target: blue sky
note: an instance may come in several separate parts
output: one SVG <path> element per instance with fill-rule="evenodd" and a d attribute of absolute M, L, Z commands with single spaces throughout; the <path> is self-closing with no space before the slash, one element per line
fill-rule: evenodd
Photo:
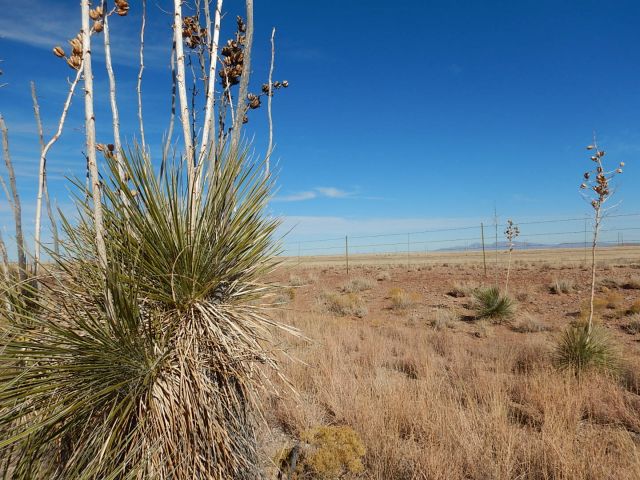
<path fill-rule="evenodd" d="M 571 218 L 589 212 L 578 191 L 582 171 L 590 166 L 584 146 L 590 142 L 594 128 L 611 161 L 624 161 L 627 167 L 617 186 L 621 212 L 639 212 L 640 148 L 640 31 L 637 27 L 640 4 L 634 1 L 397 1 L 257 1 L 253 66 L 254 90 L 267 78 L 270 29 L 277 27 L 276 79 L 288 79 L 291 86 L 274 97 L 276 153 L 280 169 L 279 190 L 271 209 L 284 217 L 292 241 L 345 234 L 382 233 L 474 224 L 491 218 L 495 204 L 501 219 Z M 0 66 L 6 86 L 0 89 L 0 109 L 11 131 L 12 151 L 23 198 L 27 228 L 33 223 L 38 152 L 28 81 L 37 83 L 47 136 L 54 131 L 72 70 L 50 53 L 53 45 L 66 43 L 79 29 L 79 0 L 24 0 L 20 2 L 0 0 Z M 147 59 L 143 86 L 147 139 L 156 155 L 168 124 L 170 79 L 168 67 L 171 29 L 170 0 L 148 2 Z M 130 16 L 111 20 L 123 131 L 130 142 L 137 135 L 135 83 L 140 15 L 138 2 L 133 1 Z M 63 137 L 49 156 L 51 191 L 64 210 L 69 204 L 65 175 L 82 175 L 82 97 L 77 94 Z M 98 47 L 94 71 L 96 75 L 98 138 L 109 140 L 110 124 L 106 76 Z M 257 153 L 264 152 L 266 141 L 266 108 L 253 112 L 247 131 Z M 222 39 L 231 35 L 235 15 L 242 12 L 243 1 L 225 0 Z M 1 202 L 0 218 L 6 225 L 8 206 Z"/>

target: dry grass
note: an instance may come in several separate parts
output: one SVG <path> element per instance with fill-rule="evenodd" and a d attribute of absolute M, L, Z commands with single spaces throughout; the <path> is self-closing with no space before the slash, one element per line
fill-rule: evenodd
<path fill-rule="evenodd" d="M 404 310 L 411 307 L 420 299 L 416 294 L 408 292 L 401 288 L 394 288 L 389 291 L 389 297 L 391 304 L 391 308 L 394 310 Z"/>
<path fill-rule="evenodd" d="M 355 316 L 361 318 L 368 314 L 368 310 L 366 304 L 358 294 L 352 293 L 343 294 L 331 292 L 323 292 L 318 298 L 318 303 L 322 306 L 324 310 L 334 315 L 343 316 Z"/>
<path fill-rule="evenodd" d="M 356 293 L 372 289 L 375 285 L 375 281 L 368 278 L 362 277 L 358 277 L 350 280 L 341 287 L 341 291 L 348 293 Z"/>
<path fill-rule="evenodd" d="M 525 313 L 518 318 L 512 323 L 511 328 L 515 331 L 521 333 L 535 333 L 549 331 L 550 329 L 549 325 L 541 321 L 535 316 L 529 313 Z"/>
<path fill-rule="evenodd" d="M 573 291 L 575 287 L 574 281 L 572 279 L 560 278 L 555 278 L 549 287 L 550 292 L 554 294 L 565 294 L 569 293 Z"/>
<path fill-rule="evenodd" d="M 324 425 L 346 425 L 353 429 L 365 444 L 364 478 L 393 480 L 411 478 L 484 480 L 518 478 L 575 480 L 589 478 L 640 479 L 640 457 L 635 438 L 640 429 L 640 399 L 610 376 L 587 375 L 579 382 L 571 375 L 555 371 L 549 363 L 550 345 L 543 339 L 525 336 L 515 345 L 482 340 L 443 329 L 439 331 L 409 327 L 399 324 L 383 324 L 378 327 L 312 314 L 289 319 L 314 340 L 310 345 L 299 344 L 289 352 L 303 362 L 286 361 L 284 369 L 300 396 L 271 397 L 271 426 L 297 439 L 311 428 Z M 632 386 L 635 379 L 630 377 L 627 384 Z"/>

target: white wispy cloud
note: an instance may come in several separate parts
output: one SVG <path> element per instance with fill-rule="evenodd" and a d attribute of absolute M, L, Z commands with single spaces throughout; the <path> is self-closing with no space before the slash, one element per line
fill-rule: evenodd
<path fill-rule="evenodd" d="M 310 200 L 318 198 L 342 198 L 351 197 L 353 193 L 334 187 L 315 187 L 314 189 L 299 192 L 288 195 L 279 196 L 274 198 L 273 201 L 280 202 L 294 202 Z"/>
<path fill-rule="evenodd" d="M 77 2 L 53 2 L 42 0 L 26 0 L 12 3 L 11 9 L 3 8 L 0 17 L 0 42 L 9 41 L 44 49 L 51 50 L 56 44 L 68 50 L 66 41 L 76 35 L 80 28 L 80 10 Z M 112 56 L 114 63 L 133 67 L 139 63 L 138 44 L 139 40 L 140 14 L 132 8 L 129 15 L 125 18 L 114 16 L 110 18 Z M 162 42 L 155 33 L 169 28 L 153 16 L 148 16 L 147 21 L 145 45 L 145 64 L 151 67 L 169 63 L 170 42 Z M 102 50 L 102 36 L 96 37 L 94 48 L 99 54 Z"/>

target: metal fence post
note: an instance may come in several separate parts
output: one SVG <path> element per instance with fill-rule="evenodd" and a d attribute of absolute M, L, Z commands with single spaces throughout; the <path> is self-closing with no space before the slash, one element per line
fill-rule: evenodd
<path fill-rule="evenodd" d="M 481 231 L 482 249 L 483 257 L 484 275 L 486 278 L 487 274 L 486 255 L 485 247 L 484 228 L 482 221 L 481 224 Z"/>
<path fill-rule="evenodd" d="M 346 269 L 347 277 L 349 274 L 349 253 L 348 240 L 348 236 L 345 236 L 345 253 L 346 265 Z"/>

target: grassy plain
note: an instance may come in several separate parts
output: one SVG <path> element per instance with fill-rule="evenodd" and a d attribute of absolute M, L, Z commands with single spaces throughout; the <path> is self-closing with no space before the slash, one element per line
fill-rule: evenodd
<path fill-rule="evenodd" d="M 316 257 L 296 266 L 296 258 L 284 263 L 274 279 L 285 287 L 277 316 L 302 330 L 308 339 L 282 339 L 289 356 L 280 359 L 293 390 L 274 377 L 275 391 L 264 392 L 267 424 L 263 440 L 266 462 L 277 462 L 311 430 L 326 427 L 346 427 L 355 432 L 365 447 L 361 470 L 333 465 L 324 478 L 423 479 L 640 479 L 640 251 L 639 247 L 602 249 L 596 306 L 598 319 L 614 338 L 622 362 L 616 374 L 593 373 L 579 379 L 554 367 L 552 351 L 561 330 L 585 314 L 589 274 L 582 250 L 516 251 L 509 291 L 518 304 L 514 318 L 503 324 L 477 319 L 472 293 L 478 287 L 504 283 L 504 270 L 490 263 L 486 277 L 481 259 L 471 254 L 430 254 L 420 262 L 415 255 L 407 267 L 406 256 L 352 257 L 349 276 L 342 265 Z M 299 479 L 310 472 L 320 479 L 325 463 L 304 467 L 304 457 L 299 458 Z M 325 299 L 336 298 L 353 309 L 332 309 Z"/>

